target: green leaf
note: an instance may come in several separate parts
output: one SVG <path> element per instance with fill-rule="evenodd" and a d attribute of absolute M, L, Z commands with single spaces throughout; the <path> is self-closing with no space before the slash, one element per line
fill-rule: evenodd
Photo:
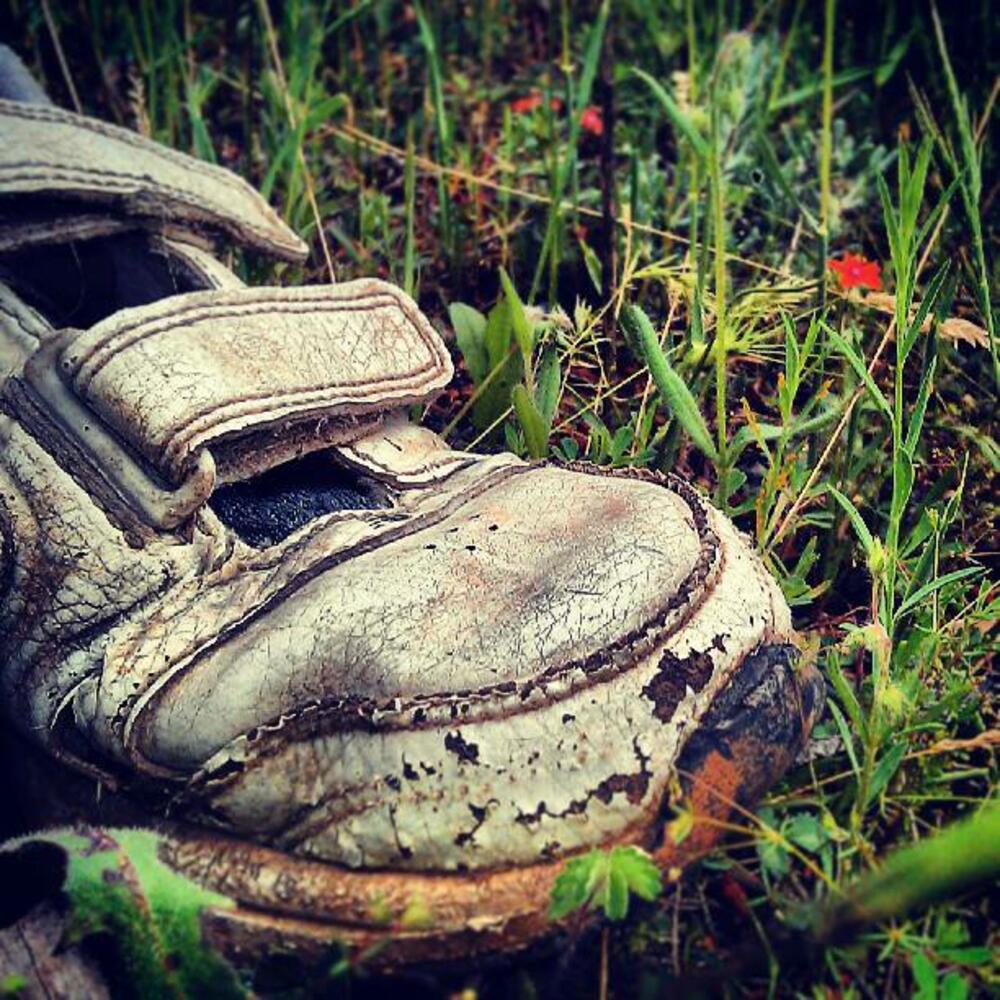
<path fill-rule="evenodd" d="M 631 334 L 638 345 L 660 395 L 699 450 L 713 461 L 717 461 L 718 455 L 707 426 L 691 391 L 669 363 L 660 345 L 648 317 L 638 306 L 626 305 L 622 315 L 623 322 L 629 326 Z"/>
<path fill-rule="evenodd" d="M 942 290 L 949 271 L 949 262 L 946 261 L 936 273 L 931 281 L 913 318 L 906 329 L 902 343 L 902 350 L 901 354 L 903 361 L 907 358 L 927 318 L 938 299 Z"/>
<path fill-rule="evenodd" d="M 512 401 L 514 409 L 523 431 L 529 455 L 534 459 L 544 458 L 548 453 L 548 431 L 545 420 L 539 411 L 524 385 L 519 383 L 512 391 Z"/>
<path fill-rule="evenodd" d="M 435 113 L 435 117 L 442 150 L 446 155 L 449 151 L 451 134 L 450 123 L 445 110 L 440 60 L 435 35 L 421 3 L 416 2 L 414 6 L 418 21 L 420 39 L 427 56 Z"/>
<path fill-rule="evenodd" d="M 863 359 L 856 351 L 852 345 L 834 329 L 827 327 L 828 336 L 840 352 L 847 360 L 857 375 L 865 385 L 874 400 L 882 411 L 890 420 L 894 417 L 892 410 L 887 400 L 873 380 Z"/>
<path fill-rule="evenodd" d="M 784 333 L 785 359 L 785 377 L 786 385 L 791 391 L 793 396 L 798 384 L 801 363 L 799 346 L 795 326 L 791 318 L 787 313 L 783 312 L 781 316 Z"/>
<path fill-rule="evenodd" d="M 912 460 L 905 450 L 901 449 L 895 458 L 893 465 L 893 493 L 890 508 L 890 517 L 893 523 L 898 524 L 911 494 L 914 478 L 914 473 Z"/>
<path fill-rule="evenodd" d="M 455 331 L 458 346 L 470 375 L 476 384 L 480 383 L 489 371 L 490 365 L 485 340 L 487 321 L 486 317 L 473 307 L 460 302 L 450 303 L 448 308 L 450 320 Z"/>
<path fill-rule="evenodd" d="M 509 312 L 512 330 L 516 341 L 527 365 L 530 361 L 534 345 L 534 333 L 533 328 L 527 317 L 524 306 L 505 269 L 500 268 L 500 278 Z"/>
<path fill-rule="evenodd" d="M 937 1000 L 937 975 L 934 965 L 924 952 L 914 952 L 911 957 L 911 968 L 917 989 L 913 995 L 913 1000 Z"/>
<path fill-rule="evenodd" d="M 484 334 L 484 343 L 487 353 L 489 367 L 491 371 L 506 361 L 509 355 L 512 333 L 511 319 L 509 310 L 504 303 L 498 302 L 489 313 Z"/>
<path fill-rule="evenodd" d="M 588 896 L 588 884 L 598 852 L 592 851 L 586 855 L 571 859 L 566 863 L 554 882 L 550 897 L 549 917 L 553 920 L 559 920 L 580 909 L 586 904 Z"/>
<path fill-rule="evenodd" d="M 630 896 L 635 895 L 648 901 L 654 900 L 661 893 L 661 879 L 659 871 L 650 856 L 640 848 L 629 845 L 615 847 L 611 852 L 596 850 L 567 862 L 554 883 L 550 899 L 549 915 L 551 919 L 558 920 L 583 907 L 602 910 L 608 919 L 617 921 L 627 917 Z"/>
<path fill-rule="evenodd" d="M 875 74 L 875 85 L 880 88 L 890 79 L 895 72 L 900 62 L 905 55 L 910 45 L 913 35 L 913 28 L 898 39 L 878 67 Z"/>
<path fill-rule="evenodd" d="M 829 836 L 820 819 L 814 814 L 807 813 L 794 816 L 785 826 L 783 832 L 786 838 L 805 850 L 816 853 L 828 842 Z"/>
<path fill-rule="evenodd" d="M 600 260 L 591 246 L 583 238 L 578 238 L 578 245 L 582 253 L 588 276 L 595 292 L 600 295 L 602 291 L 601 264 Z"/>
<path fill-rule="evenodd" d="M 790 870 L 790 864 L 788 852 L 781 844 L 770 839 L 762 839 L 757 842 L 757 851 L 762 866 L 769 875 L 780 878 L 787 874 Z"/>
<path fill-rule="evenodd" d="M 969 994 L 969 986 L 967 980 L 957 972 L 952 971 L 945 976 L 940 985 L 940 1000 L 966 1000 Z"/>
<path fill-rule="evenodd" d="M 612 853 L 612 866 L 622 872 L 631 893 L 647 901 L 654 901 L 662 891 L 661 873 L 655 863 L 647 852 L 633 845 L 615 847 Z"/>
<path fill-rule="evenodd" d="M 562 380 L 562 376 L 557 349 L 552 346 L 545 351 L 537 373 L 537 383 L 535 393 L 535 403 L 545 422 L 546 432 L 550 431 L 554 416 L 559 403 Z"/>
<path fill-rule="evenodd" d="M 690 143 L 698 157 L 703 160 L 707 158 L 709 151 L 708 143 L 695 126 L 687 115 L 683 112 L 669 92 L 652 76 L 640 68 L 634 66 L 629 69 L 632 74 L 646 83 L 654 97 L 660 105 L 677 131 L 681 133 Z"/>
<path fill-rule="evenodd" d="M 907 750 L 907 745 L 905 741 L 901 740 L 889 748 L 878 761 L 873 772 L 864 805 L 865 809 L 875 801 L 886 787 L 897 771 Z"/>
<path fill-rule="evenodd" d="M 905 599 L 896 612 L 897 619 L 911 611 L 927 597 L 949 584 L 968 577 L 981 574 L 985 571 L 983 567 L 977 566 L 972 566 L 954 570 L 927 583 Z"/>
<path fill-rule="evenodd" d="M 818 77 L 813 82 L 797 89 L 790 91 L 779 99 L 771 103 L 769 110 L 774 111 L 781 110 L 812 98 L 822 90 L 823 84 L 822 78 Z M 832 77 L 832 86 L 836 88 L 861 79 L 870 74 L 871 70 L 865 67 L 856 67 L 843 70 Z"/>
<path fill-rule="evenodd" d="M 987 965 L 993 961 L 993 949 L 982 946 L 944 947 L 938 946 L 937 953 L 947 961 L 967 965 Z"/>
<path fill-rule="evenodd" d="M 831 485 L 829 491 L 847 514 L 858 538 L 862 544 L 866 557 L 870 557 L 875 547 L 874 539 L 871 533 L 853 502 L 836 488 Z"/>
<path fill-rule="evenodd" d="M 841 710 L 834 701 L 829 701 L 828 706 L 846 751 L 856 779 L 860 781 L 861 773 L 854 745 L 854 737 Z"/>
<path fill-rule="evenodd" d="M 617 921 L 624 919 L 628 914 L 629 895 L 627 882 L 624 875 L 612 865 L 609 870 L 604 897 L 600 902 L 606 915 L 610 920 Z"/>
<path fill-rule="evenodd" d="M 931 362 L 924 371 L 916 402 L 910 420 L 904 447 L 908 455 L 912 459 L 921 434 L 936 366 L 937 358 L 932 358 Z"/>

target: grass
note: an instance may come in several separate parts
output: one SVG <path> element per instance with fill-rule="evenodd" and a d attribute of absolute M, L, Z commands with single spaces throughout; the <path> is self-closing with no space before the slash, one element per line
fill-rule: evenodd
<path fill-rule="evenodd" d="M 731 995 L 965 997 L 997 990 L 995 903 L 984 885 L 909 911 L 890 906 L 846 943 L 829 937 L 806 964 L 787 943 L 813 909 L 834 904 L 903 845 L 931 843 L 941 827 L 976 814 L 996 795 L 996 479 L 1000 463 L 993 423 L 999 374 L 992 296 L 997 277 L 996 164 L 990 117 L 998 91 L 994 17 L 986 0 L 954 9 L 894 2 L 684 2 L 409 4 L 387 0 L 140 4 L 51 1 L 42 9 L 14 0 L 12 43 L 36 66 L 57 101 L 114 119 L 237 170 L 263 189 L 314 248 L 306 268 L 239 261 L 247 278 L 289 283 L 376 273 L 406 285 L 452 341 L 461 368 L 457 386 L 424 414 L 454 445 L 676 470 L 712 493 L 752 537 L 792 603 L 806 648 L 825 672 L 831 693 L 813 761 L 792 774 L 699 870 L 616 927 L 601 961 L 581 945 L 568 990 L 626 996 L 692 991 L 724 980 Z M 840 289 L 826 265 L 849 250 L 882 262 L 888 302 Z M 553 973 L 527 968 L 465 983 L 486 995 L 532 996 Z M 612 86 L 616 111 L 613 135 L 595 136 L 582 117 Z M 599 228 L 612 223 L 618 265 L 610 290 L 602 279 Z M 599 71 L 604 34 L 611 31 L 614 67 L 609 80 Z M 515 114 L 512 101 L 537 92 L 538 107 Z M 600 170 L 603 142 L 611 142 L 615 170 Z"/>

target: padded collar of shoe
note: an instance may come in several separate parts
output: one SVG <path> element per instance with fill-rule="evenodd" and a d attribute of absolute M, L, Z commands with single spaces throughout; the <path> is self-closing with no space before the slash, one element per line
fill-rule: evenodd
<path fill-rule="evenodd" d="M 203 229 L 214 235 L 222 234 L 238 243 L 291 261 L 305 258 L 307 247 L 279 218 L 258 193 L 234 173 L 167 148 L 129 130 L 49 106 L 0 99 L 0 197 L 44 196 L 46 217 L 51 216 L 53 200 L 63 205 L 57 213 L 72 222 L 71 235 L 78 237 L 89 220 L 106 232 L 108 224 L 102 217 L 82 210 L 98 205 L 139 224 L 180 236 Z M 27 241 L 65 242 L 67 227 L 56 221 L 42 225 L 32 214 L 32 207 L 19 200 L 12 218 L 4 220 L 2 244 L 17 246 L 18 220 L 23 213 Z"/>
<path fill-rule="evenodd" d="M 214 289 L 175 296 L 146 306 L 122 310 L 85 331 L 67 330 L 48 338 L 25 365 L 23 380 L 31 387 L 34 404 L 96 458 L 95 467 L 114 482 L 119 494 L 141 501 L 144 487 L 136 466 L 117 442 L 124 441 L 132 455 L 140 455 L 176 491 L 160 490 L 160 500 L 134 503 L 147 521 L 161 528 L 176 525 L 204 502 L 216 482 L 245 479 L 315 448 L 350 442 L 364 435 L 385 412 L 432 398 L 451 378 L 453 369 L 445 344 L 411 299 L 395 287 L 376 280 L 361 280 L 332 286 Z"/>

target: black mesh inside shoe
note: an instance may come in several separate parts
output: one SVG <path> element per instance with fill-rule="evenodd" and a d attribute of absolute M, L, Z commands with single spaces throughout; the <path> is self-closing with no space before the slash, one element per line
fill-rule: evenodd
<path fill-rule="evenodd" d="M 334 463 L 327 452 L 318 452 L 277 467 L 248 481 L 221 486 L 212 495 L 209 504 L 218 517 L 250 545 L 261 548 L 276 544 L 310 521 L 335 511 L 348 510 L 369 510 L 391 507 L 391 501 L 387 493 L 372 481 Z"/>
<path fill-rule="evenodd" d="M 163 253 L 153 252 L 147 234 L 135 232 L 60 244 L 36 246 L 0 255 L 0 279 L 56 327 L 87 328 L 123 308 L 145 305 L 174 294 L 197 290 L 198 284 Z M 12 216 L 8 203 L 0 203 L 0 215 Z"/>

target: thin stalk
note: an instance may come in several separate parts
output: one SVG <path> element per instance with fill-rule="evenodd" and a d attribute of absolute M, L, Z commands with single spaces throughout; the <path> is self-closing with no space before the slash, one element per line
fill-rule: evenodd
<path fill-rule="evenodd" d="M 415 272 L 415 244 L 414 225 L 415 203 L 415 172 L 413 126 L 411 121 L 407 124 L 406 143 L 406 158 L 404 164 L 405 239 L 403 284 L 406 294 L 412 296 L 415 290 L 416 281 Z"/>
<path fill-rule="evenodd" d="M 823 79 L 820 166 L 821 197 L 819 234 L 820 238 L 819 280 L 821 291 L 822 305 L 826 305 L 826 276 L 830 226 L 831 190 L 833 62 L 836 0 L 825 0 L 825 18 L 822 72 Z"/>
<path fill-rule="evenodd" d="M 701 182 L 700 157 L 697 150 L 689 144 L 689 173 L 690 177 L 689 198 L 689 253 L 700 291 L 704 291 L 701 283 L 703 276 L 699 267 L 697 251 L 699 228 L 699 202 Z M 688 59 L 688 102 L 691 109 L 696 106 L 698 97 L 698 59 L 697 36 L 694 14 L 693 0 L 685 0 Z M 669 254 L 669 247 L 664 250 Z M 689 328 L 694 324 L 688 324 Z"/>
<path fill-rule="evenodd" d="M 615 175 L 614 143 L 615 121 L 613 39 L 614 41 L 614 20 L 612 15 L 608 20 L 604 35 L 601 59 L 601 87 L 603 134 L 601 138 L 600 178 L 602 222 L 601 233 L 601 280 L 603 301 L 609 301 L 614 297 L 616 268 Z M 603 320 L 604 344 L 604 362 L 609 378 L 614 379 L 617 365 L 616 336 L 616 315 L 614 310 L 606 310 Z"/>
<path fill-rule="evenodd" d="M 570 9 L 570 0 L 562 0 L 560 14 L 561 48 L 561 56 L 560 69 L 564 77 L 564 98 L 567 111 L 571 113 L 575 105 L 575 93 L 573 75 L 572 49 L 570 35 L 571 14 Z M 575 171 L 572 176 L 572 186 L 571 197 L 573 209 L 572 224 L 575 228 L 578 224 L 577 210 L 579 205 L 579 176 Z"/>
<path fill-rule="evenodd" d="M 712 118 L 712 145 L 709 165 L 715 247 L 715 276 L 714 287 L 716 307 L 715 366 L 715 395 L 718 450 L 718 500 L 724 508 L 728 506 L 728 464 L 727 445 L 728 441 L 726 388 L 728 341 L 728 322 L 726 297 L 725 206 L 721 161 L 719 114 L 717 104 L 713 101 Z"/>
<path fill-rule="evenodd" d="M 63 79 L 71 98 L 76 112 L 81 115 L 83 110 L 64 52 L 56 26 L 47 0 L 42 0 L 42 6 L 43 14 L 53 47 L 56 53 Z"/>
<path fill-rule="evenodd" d="M 602 0 L 597 16 L 589 34 L 575 107 L 570 109 L 570 130 L 565 155 L 559 160 L 555 187 L 548 200 L 550 206 L 543 243 L 529 292 L 528 301 L 534 301 L 559 227 L 564 194 L 572 176 L 576 170 L 581 116 L 589 100 L 602 49 L 604 31 L 610 12 L 611 5 L 610 0 Z"/>
<path fill-rule="evenodd" d="M 452 161 L 452 139 L 450 121 L 447 116 L 444 101 L 443 76 L 436 38 L 433 27 L 422 5 L 418 1 L 415 5 L 421 41 L 426 53 L 440 160 L 447 165 Z M 442 239 L 448 257 L 454 261 L 456 248 L 452 220 L 452 211 L 447 185 L 443 175 L 438 176 L 438 192 Z"/>

